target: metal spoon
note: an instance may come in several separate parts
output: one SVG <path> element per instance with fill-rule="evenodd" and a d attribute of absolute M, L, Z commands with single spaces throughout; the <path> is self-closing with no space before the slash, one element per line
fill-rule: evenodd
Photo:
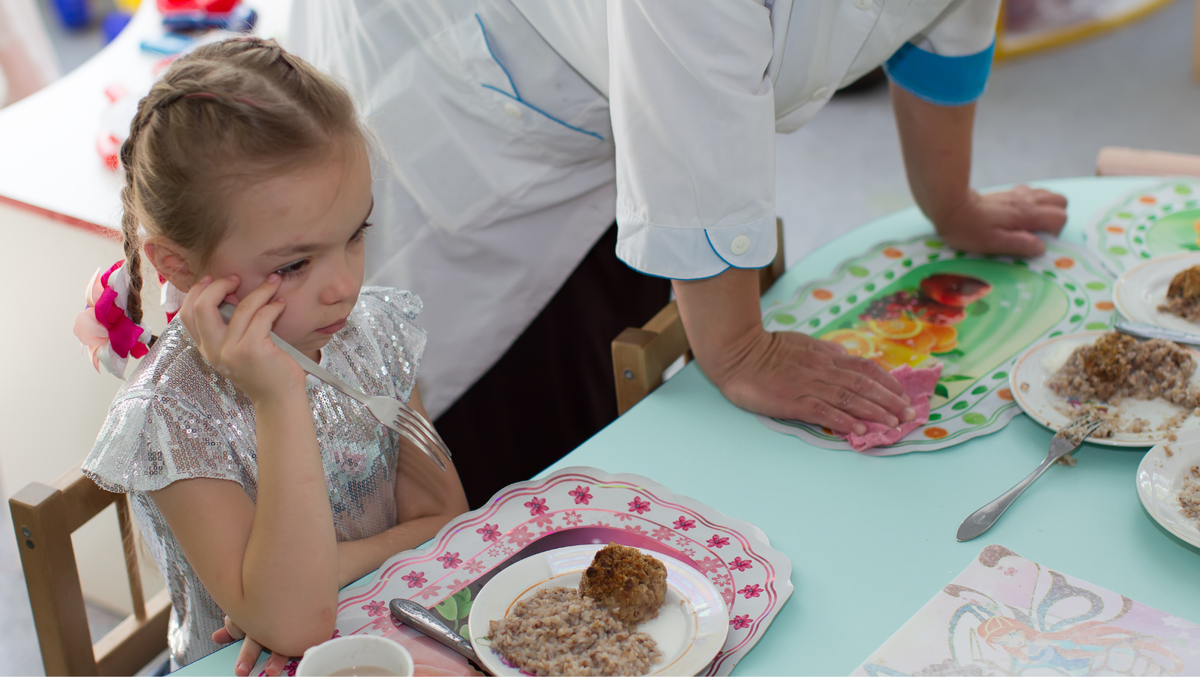
<path fill-rule="evenodd" d="M 1062 431 L 1052 439 L 1047 457 L 1031 474 L 1011 489 L 970 515 L 959 527 L 956 538 L 960 542 L 971 540 L 987 531 L 1026 488 L 1031 484 L 1056 461 L 1075 449 L 1101 425 L 1102 421 L 1095 421 L 1087 424 L 1086 428 L 1079 427 L 1083 434 L 1073 438 L 1061 435 Z M 1067 430 L 1073 426 L 1074 422 L 1062 429 Z"/>
<path fill-rule="evenodd" d="M 445 625 L 438 617 L 415 601 L 398 598 L 390 601 L 389 606 L 392 613 L 404 623 L 453 650 L 465 657 L 477 666 L 483 666 L 470 641 L 455 632 Z"/>

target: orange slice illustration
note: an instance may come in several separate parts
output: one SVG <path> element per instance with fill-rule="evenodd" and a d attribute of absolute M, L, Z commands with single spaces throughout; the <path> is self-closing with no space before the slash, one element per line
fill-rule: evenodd
<path fill-rule="evenodd" d="M 821 337 L 822 339 L 842 346 L 848 354 L 861 357 L 873 357 L 877 351 L 875 342 L 870 334 L 854 330 L 846 329 L 831 332 Z"/>
<path fill-rule="evenodd" d="M 917 335 L 908 338 L 900 339 L 889 339 L 891 342 L 908 347 L 917 352 L 928 354 L 937 342 L 937 337 L 931 332 L 923 328 Z M 923 325 L 924 328 L 930 325 Z"/>
<path fill-rule="evenodd" d="M 921 333 L 922 327 L 921 323 L 906 315 L 894 319 L 886 320 L 869 320 L 868 325 L 873 332 L 887 339 L 905 339 L 914 337 Z"/>
<path fill-rule="evenodd" d="M 927 354 L 917 351 L 894 340 L 883 340 L 878 345 L 878 353 L 873 359 L 884 368 L 891 369 L 904 365 L 915 366 L 927 358 Z"/>
<path fill-rule="evenodd" d="M 957 345 L 957 331 L 954 326 L 932 325 L 926 325 L 922 332 L 929 332 L 935 337 L 936 341 L 930 349 L 930 353 L 944 353 L 954 349 Z"/>

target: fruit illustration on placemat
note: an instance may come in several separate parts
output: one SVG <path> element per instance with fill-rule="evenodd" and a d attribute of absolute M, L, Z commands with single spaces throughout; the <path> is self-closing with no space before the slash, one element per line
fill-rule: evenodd
<path fill-rule="evenodd" d="M 992 284 L 978 278 L 958 273 L 937 273 L 922 279 L 916 290 L 901 290 L 876 299 L 858 316 L 859 322 L 851 329 L 842 329 L 825 334 L 822 338 L 839 344 L 850 354 L 871 359 L 887 370 L 907 364 L 913 367 L 934 355 L 947 353 L 956 349 L 958 334 L 954 326 L 967 317 L 967 306 L 980 300 L 992 290 Z"/>

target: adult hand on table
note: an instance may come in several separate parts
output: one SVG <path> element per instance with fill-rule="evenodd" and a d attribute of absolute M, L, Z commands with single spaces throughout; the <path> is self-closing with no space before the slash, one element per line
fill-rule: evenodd
<path fill-rule="evenodd" d="M 1045 250 L 1045 244 L 1035 233 L 1042 232 L 1058 235 L 1066 224 L 1066 197 L 1049 191 L 1021 185 L 1008 191 L 980 194 L 972 190 L 966 199 L 938 217 L 936 226 L 945 243 L 954 249 L 982 254 L 1003 254 L 1030 257 L 1041 255 Z"/>
<path fill-rule="evenodd" d="M 229 617 L 225 616 L 225 627 L 214 632 L 212 636 L 213 641 L 219 644 L 227 644 L 241 640 L 245 640 L 240 648 L 235 665 L 235 675 L 246 677 L 254 667 L 265 647 L 246 635 Z M 289 656 L 272 651 L 267 663 L 264 667 L 264 673 L 272 677 L 278 676 L 289 659 Z"/>
<path fill-rule="evenodd" d="M 766 332 L 759 316 L 758 271 L 732 268 L 717 276 L 701 280 L 674 281 L 674 288 L 690 346 L 702 370 L 733 404 L 758 414 L 819 424 L 839 433 L 865 434 L 864 420 L 892 426 L 915 418 L 901 384 L 874 362 L 845 354 L 842 347 L 795 332 Z"/>
<path fill-rule="evenodd" d="M 1045 244 L 1035 233 L 1042 232 L 1057 235 L 1066 223 L 1066 197 L 1051 192 L 1022 185 L 1008 191 L 980 194 L 970 188 L 972 140 L 975 105 L 946 106 L 930 103 L 893 84 L 891 94 L 908 180 L 916 203 L 933 223 L 946 243 L 955 249 L 974 253 L 1011 255 L 1030 257 L 1044 253 Z"/>

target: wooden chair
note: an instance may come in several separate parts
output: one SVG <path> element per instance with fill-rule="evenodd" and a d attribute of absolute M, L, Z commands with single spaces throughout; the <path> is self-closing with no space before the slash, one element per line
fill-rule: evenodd
<path fill-rule="evenodd" d="M 144 597 L 128 497 L 102 490 L 76 466 L 50 485 L 33 482 L 8 500 L 45 669 L 47 675 L 131 675 L 148 664 L 167 647 L 167 629 L 171 601 L 165 589 L 146 603 Z M 71 534 L 115 501 L 116 505 L 134 612 L 94 645 L 91 638 Z"/>
<path fill-rule="evenodd" d="M 1151 151 L 1119 147 L 1104 147 L 1099 151 L 1096 162 L 1096 176 L 1177 176 L 1181 175 L 1200 176 L 1200 155 L 1195 155 L 1158 151 Z"/>
<path fill-rule="evenodd" d="M 617 397 L 618 415 L 622 415 L 663 383 L 663 372 L 681 357 L 687 362 L 691 360 L 691 352 L 676 302 L 671 301 L 641 328 L 626 328 L 611 344 Z M 776 219 L 777 253 L 771 264 L 759 270 L 760 294 L 766 291 L 784 271 L 784 242 L 782 220 Z"/>

